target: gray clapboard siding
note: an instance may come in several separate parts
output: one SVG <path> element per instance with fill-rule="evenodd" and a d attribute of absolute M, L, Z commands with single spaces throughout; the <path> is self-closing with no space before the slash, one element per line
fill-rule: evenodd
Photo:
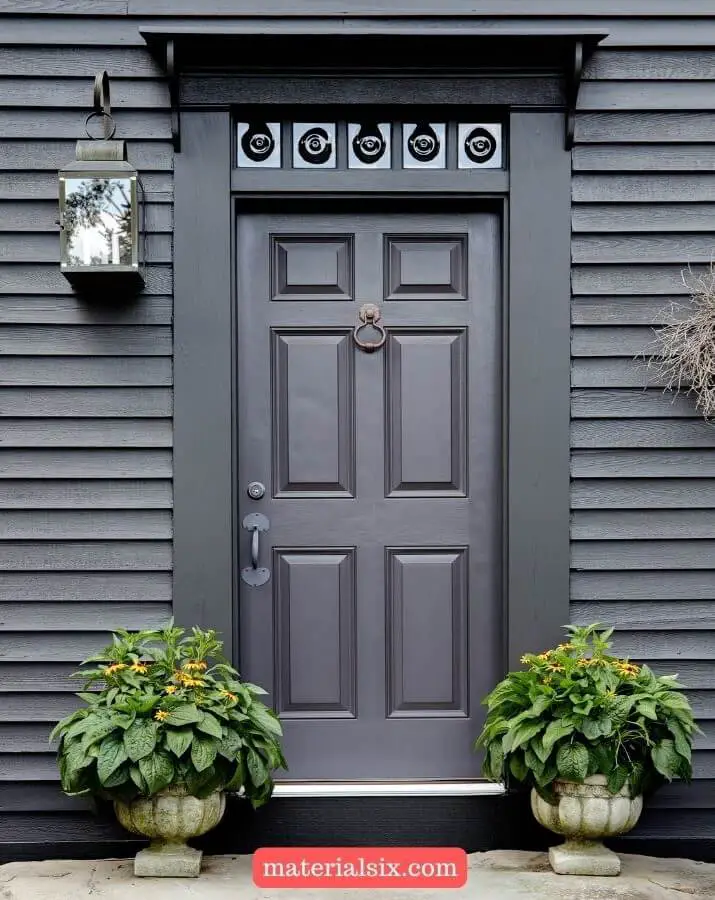
<path fill-rule="evenodd" d="M 23 356 L 17 357 L 3 356 L 0 368 L 0 385 L 21 387 L 28 386 L 76 387 L 82 385 L 89 387 L 125 387 L 129 386 L 170 387 L 173 381 L 172 362 L 169 357 L 33 357 Z"/>
<path fill-rule="evenodd" d="M 58 201 L 58 176 L 56 171 L 37 171 L 18 171 L 0 172 L 0 200 L 49 201 Z M 170 172 L 142 172 L 141 178 L 146 203 L 170 203 L 173 198 L 173 189 Z M 69 162 L 74 158 L 74 154 L 64 161 Z M 82 135 L 73 135 L 76 140 Z M 3 115 L 0 109 L 0 121 Z"/>
<path fill-rule="evenodd" d="M 4 754 L 15 753 L 47 753 L 50 746 L 48 739 L 52 726 L 48 723 L 34 723 L 30 724 L 10 723 L 0 723 L 0 746 Z M 51 749 L 56 749 L 56 743 Z"/>
<path fill-rule="evenodd" d="M 571 594 L 572 600 L 678 600 L 682 599 L 701 600 L 715 600 L 715 562 L 712 570 L 658 571 L 600 571 L 576 572 L 572 573 Z"/>
<path fill-rule="evenodd" d="M 638 294 L 659 295 L 680 295 L 689 296 L 691 292 L 684 280 L 684 265 L 633 265 L 575 265 L 572 270 L 572 290 L 575 295 L 634 295 Z M 693 276 L 708 274 L 709 266 L 692 265 Z"/>
<path fill-rule="evenodd" d="M 30 107 L 85 110 L 92 95 L 93 77 L 67 77 L 38 78 L 30 76 L 0 76 L 0 105 L 4 108 L 26 108 Z M 168 85 L 164 79 L 138 79 L 114 76 L 111 81 L 111 96 L 112 114 L 117 110 L 150 110 L 161 109 L 169 105 Z"/>
<path fill-rule="evenodd" d="M 53 478 L 101 478 L 155 478 L 164 479 L 172 477 L 172 456 L 170 450 L 146 449 L 103 450 L 97 449 L 30 450 L 24 449 L 0 450 L 0 478 Z"/>
<path fill-rule="evenodd" d="M 38 171 L 49 170 L 54 172 L 75 159 L 76 144 L 71 140 L 37 141 L 16 139 L 14 140 L 0 140 L 0 168 L 9 171 Z M 148 172 L 172 171 L 173 153 L 171 144 L 167 141 L 136 141 L 127 142 L 128 160 L 140 171 L 143 179 Z M 1 58 L 7 51 L 0 51 Z"/>
<path fill-rule="evenodd" d="M 72 292 L 67 281 L 61 273 L 58 266 L 53 264 L 18 264 L 0 263 L 0 294 L 11 294 L 66 295 L 71 296 Z M 173 290 L 173 283 L 171 267 L 166 265 L 155 265 L 147 267 L 145 275 L 146 284 L 145 294 L 171 294 Z"/>
<path fill-rule="evenodd" d="M 680 631 L 675 639 L 669 639 L 668 635 L 659 632 L 637 631 L 627 631 L 619 628 L 613 636 L 614 651 L 619 655 L 626 655 L 639 659 L 649 658 L 656 660 L 666 660 L 672 664 L 680 659 L 715 660 L 715 644 L 713 644 L 711 631 L 706 630 Z M 711 691 L 693 692 L 700 703 L 708 703 L 710 709 L 715 710 L 715 694 Z M 705 695 L 697 698 L 698 693 Z"/>
<path fill-rule="evenodd" d="M 658 540 L 647 541 L 633 540 L 610 540 L 584 542 L 576 540 L 572 542 L 571 555 L 573 568 L 587 570 L 603 570 L 640 569 L 645 570 L 702 568 L 707 569 L 715 563 L 715 540 L 682 540 L 678 541 Z M 715 655 L 715 642 L 711 637 L 712 651 Z"/>
<path fill-rule="evenodd" d="M 634 235 L 629 234 L 616 236 L 594 235 L 582 235 L 572 238 L 572 258 L 575 263 L 644 263 L 648 262 L 661 263 L 704 263 L 709 264 L 713 257 L 714 245 L 713 236 L 709 234 L 681 235 L 674 237 L 658 235 Z"/>
<path fill-rule="evenodd" d="M 60 258 L 59 234 L 35 233 L 6 233 L 0 233 L 0 262 L 15 262 L 52 263 L 59 266 Z M 167 234 L 147 234 L 145 242 L 146 252 L 145 259 L 146 263 L 171 263 L 171 236 Z"/>
<path fill-rule="evenodd" d="M 36 356 L 65 356 L 69 355 L 86 356 L 102 355 L 113 356 L 170 356 L 172 349 L 172 336 L 170 327 L 158 326 L 115 326 L 105 325 L 101 327 L 83 326 L 56 326 L 37 325 L 5 327 L 0 333 L 0 354 Z"/>
<path fill-rule="evenodd" d="M 125 571 L 85 572 L 52 571 L 4 572 L 0 582 L 0 602 L 32 602 L 38 600 L 45 600 L 68 604 L 100 601 L 109 603 L 120 602 L 168 604 L 171 600 L 171 574 L 167 571 Z"/>
<path fill-rule="evenodd" d="M 572 360 L 572 388 L 584 388 L 659 387 L 663 389 L 665 385 L 665 380 L 654 367 L 649 366 L 643 359 L 633 359 L 626 357 L 585 357 Z"/>
<path fill-rule="evenodd" d="M 4 431 L 2 445 L 7 448 L 29 447 L 33 448 L 88 447 L 121 447 L 125 448 L 168 447 L 172 446 L 172 429 L 170 419 L 81 419 L 59 418 L 55 419 L 28 418 L 24 419 L 1 419 L 0 426 Z"/>
<path fill-rule="evenodd" d="M 35 662 L 39 660 L 50 662 L 68 662 L 76 665 L 93 654 L 100 648 L 110 643 L 111 636 L 108 625 L 104 633 L 97 629 L 90 632 L 52 632 L 32 633 L 22 632 L 0 633 L 0 661 L 11 662 Z M 29 721 L 51 721 L 65 714 L 63 708 L 69 712 L 79 704 L 78 699 L 60 694 L 61 706 L 54 712 L 52 704 L 55 695 L 47 693 L 39 696 L 32 709 L 28 709 L 28 697 L 19 694 L 13 703 L 13 694 L 3 696 L 0 706 L 0 720 L 15 720 L 19 711 L 22 722 L 23 704 Z M 145 621 L 141 614 L 142 605 L 138 605 L 135 628 L 159 626 L 163 623 Z"/>
<path fill-rule="evenodd" d="M 92 94 L 79 88 L 78 93 L 79 97 L 85 96 L 84 104 L 80 103 L 77 109 L 44 109 L 40 115 L 35 111 L 24 109 L 5 109 L 0 106 L 0 133 L 4 139 L 54 140 L 58 139 L 75 140 L 86 137 L 83 126 L 82 109 L 86 109 Z M 126 141 L 154 139 L 166 141 L 171 138 L 170 113 L 162 108 L 149 110 L 118 110 L 116 118 L 118 132 Z"/>
<path fill-rule="evenodd" d="M 584 79 L 590 81 L 628 79 L 641 80 L 648 79 L 654 81 L 676 79 L 710 80 L 715 78 L 715 53 L 712 49 L 671 50 L 666 47 L 642 51 L 601 50 L 592 57 L 584 68 Z M 677 10 L 681 7 L 673 5 L 672 10 Z"/>
<path fill-rule="evenodd" d="M 59 782 L 59 775 L 55 755 L 50 753 L 27 755 L 19 755 L 11 753 L 0 752 L 0 781 L 13 781 L 20 778 L 25 779 Z"/>
<path fill-rule="evenodd" d="M 93 510 L 120 509 L 172 509 L 172 485 L 170 480 L 103 481 L 95 480 L 56 481 L 44 480 L 0 480 L 0 509 L 22 510 L 26 515 L 33 509 L 47 509 L 68 510 L 72 509 Z"/>
<path fill-rule="evenodd" d="M 579 94 L 579 109 L 587 111 L 618 111 L 631 110 L 638 111 L 663 110 L 673 111 L 692 110 L 708 110 L 712 108 L 712 91 L 714 82 L 700 81 L 645 81 L 626 80 L 622 81 L 588 81 L 583 84 Z"/>
<path fill-rule="evenodd" d="M 63 570 L 94 570 L 111 569 L 162 570 L 171 569 L 171 544 L 167 541 L 124 540 L 120 541 L 97 540 L 93 541 L 14 541 L 0 544 L 0 568 L 12 571 L 52 569 Z"/>
<path fill-rule="evenodd" d="M 708 478 L 715 477 L 715 451 L 709 449 L 689 450 L 581 450 L 577 449 L 572 452 L 571 470 L 573 478 L 619 478 Z"/>
<path fill-rule="evenodd" d="M 715 162 L 708 144 L 634 145 L 582 144 L 575 147 L 572 158 L 574 172 L 602 172 L 655 171 L 659 172 L 670 171 L 693 172 L 715 170 Z"/>
<path fill-rule="evenodd" d="M 631 202 L 679 202 L 688 201 L 699 202 L 715 200 L 715 174 L 707 172 L 692 174 L 670 173 L 624 174 L 620 173 L 603 175 L 585 174 L 574 174 L 572 186 L 572 196 L 575 203 L 592 202 L 608 202 L 612 203 Z"/>
<path fill-rule="evenodd" d="M 574 390 L 572 394 L 572 414 L 574 418 L 622 418 L 631 420 L 641 418 L 697 418 L 697 422 L 689 423 L 684 430 L 686 434 L 691 425 L 695 427 L 690 432 L 700 434 L 701 446 L 715 446 L 715 427 L 702 421 L 692 400 L 685 395 L 656 389 L 638 390 L 595 390 Z M 633 423 L 637 430 L 644 423 Z M 672 445 L 664 441 L 664 446 Z"/>
<path fill-rule="evenodd" d="M 658 346 L 656 334 L 652 328 L 642 327 L 595 327 L 574 327 L 572 333 L 572 355 L 577 356 L 591 356 L 595 357 L 618 356 L 632 358 L 655 354 Z M 638 363 L 643 365 L 643 360 L 639 359 Z"/>
<path fill-rule="evenodd" d="M 661 325 L 680 320 L 687 315 L 691 307 L 689 297 L 675 296 L 617 296 L 613 297 L 603 296 L 582 296 L 573 298 L 571 307 L 572 325 Z"/>
<path fill-rule="evenodd" d="M 612 626 L 630 631 L 675 631 L 711 628 L 715 630 L 715 605 L 710 601 L 668 601 L 656 602 L 650 601 L 609 602 L 605 601 L 587 602 L 574 602 L 571 607 L 572 620 L 576 623 L 585 624 L 596 622 L 609 622 Z"/>
<path fill-rule="evenodd" d="M 78 76 L 92 76 L 106 68 L 112 79 L 119 77 L 145 78 L 164 78 L 163 73 L 151 55 L 143 48 L 130 49 L 123 47 L 76 47 L 71 54 L 64 49 L 50 46 L 20 48 L 5 46 L 0 53 L 0 75 L 7 76 L 61 77 Z"/>
<path fill-rule="evenodd" d="M 680 509 L 672 510 L 579 510 L 572 513 L 571 532 L 573 540 L 596 540 L 715 539 L 715 515 L 711 509 Z M 715 625 L 715 604 L 703 604 L 703 608 L 710 607 Z M 3 524 L 0 517 L 0 530 Z M 684 609 L 681 615 L 687 615 Z"/>
<path fill-rule="evenodd" d="M 46 232 L 59 236 L 58 213 L 58 204 L 56 199 L 18 199 L 14 200 L 0 200 L 0 232 Z M 144 202 L 145 229 L 151 233 L 170 233 L 172 229 L 172 209 L 168 202 L 161 202 L 162 193 L 154 202 Z"/>
<path fill-rule="evenodd" d="M 120 628 L 136 629 L 138 618 L 147 623 L 165 624 L 171 616 L 171 608 L 169 604 L 158 604 L 144 603 L 138 609 L 135 603 L 77 603 L 68 608 L 66 604 L 53 602 L 38 602 L 34 603 L 0 603 L 0 632 L 11 632 L 42 629 L 47 632 L 65 632 L 69 629 L 80 631 L 113 630 Z"/>
<path fill-rule="evenodd" d="M 43 662 L 36 663 L 0 662 L 0 704 L 4 695 L 11 692 L 52 692 L 63 691 L 75 693 L 82 684 L 82 680 L 70 677 L 78 667 L 73 663 L 58 663 L 50 664 Z"/>
<path fill-rule="evenodd" d="M 691 510 L 695 508 L 715 509 L 715 479 L 665 479 L 651 480 L 635 479 L 631 481 L 623 480 L 593 480 L 581 479 L 572 482 L 571 493 L 571 509 L 666 509 Z"/>
<path fill-rule="evenodd" d="M 600 419 L 592 421 L 577 421 L 572 424 L 571 435 L 571 446 L 575 448 L 657 448 L 665 446 L 690 448 L 697 447 L 715 448 L 715 430 L 712 425 L 703 423 L 701 419 L 695 419 L 691 422 L 650 420 L 633 422 L 629 420 L 617 421 Z"/>
<path fill-rule="evenodd" d="M 173 299 L 169 296 L 146 296 L 140 301 L 120 305 L 98 304 L 92 305 L 75 296 L 39 296 L 5 295 L 0 304 L 0 324 L 32 324 L 97 325 L 111 324 L 134 325 L 171 325 Z M 0 374 L 0 384 L 4 381 L 6 359 Z M 132 361 L 132 367 L 139 367 L 138 361 Z M 59 367 L 59 360 L 52 363 Z M 33 365 L 38 364 L 35 358 Z"/>
<path fill-rule="evenodd" d="M 577 143 L 682 143 L 711 143 L 715 141 L 715 115 L 701 112 L 663 113 L 607 113 L 596 112 L 577 115 L 575 136 Z"/>
<path fill-rule="evenodd" d="M 74 15 L 122 15 L 128 13 L 128 4 L 126 0 L 76 0 L 0 0 L 0 13 L 40 13 Z"/>
<path fill-rule="evenodd" d="M 172 539 L 172 516 L 169 511 L 130 509 L 118 511 L 76 510 L 57 509 L 53 510 L 24 510 L 14 509 L 10 511 L 0 510 L 0 540 L 46 540 L 143 539 Z M 0 610 L 0 628 L 4 613 Z"/>
<path fill-rule="evenodd" d="M 166 417 L 172 414 L 172 397 L 170 388 L 129 388 L 95 387 L 85 389 L 66 387 L 2 387 L 0 391 L 0 416 L 47 417 Z"/>

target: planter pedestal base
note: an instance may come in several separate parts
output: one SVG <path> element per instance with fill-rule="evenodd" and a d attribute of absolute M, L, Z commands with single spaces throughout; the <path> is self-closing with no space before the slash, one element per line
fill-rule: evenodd
<path fill-rule="evenodd" d="M 202 851 L 190 847 L 185 844 L 172 844 L 160 842 L 153 842 L 150 846 L 136 854 L 134 864 L 134 874 L 138 877 L 198 877 L 200 873 L 202 855 Z"/>
<path fill-rule="evenodd" d="M 621 873 L 621 862 L 619 856 L 605 847 L 600 841 L 568 841 L 563 844 L 549 849 L 549 861 L 554 872 L 563 875 L 617 876 Z"/>

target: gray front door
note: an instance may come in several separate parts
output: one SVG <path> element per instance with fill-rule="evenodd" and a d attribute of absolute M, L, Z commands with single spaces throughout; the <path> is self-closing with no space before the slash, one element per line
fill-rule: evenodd
<path fill-rule="evenodd" d="M 247 514 L 260 513 L 269 518 L 269 531 L 260 534 L 259 565 L 272 571 L 269 582 L 253 588 L 240 579 L 240 669 L 244 677 L 264 685 L 284 724 L 290 779 L 448 779 L 478 777 L 480 763 L 470 748 L 484 715 L 479 703 L 499 674 L 501 664 L 500 529 L 500 228 L 494 214 L 406 209 L 389 214 L 314 203 L 305 212 L 240 215 L 237 228 L 238 559 L 241 567 L 251 566 L 251 534 L 239 526 Z M 388 337 L 382 349 L 365 353 L 352 337 L 362 304 L 378 305 Z M 246 486 L 255 481 L 265 484 L 265 496 L 252 500 Z"/>

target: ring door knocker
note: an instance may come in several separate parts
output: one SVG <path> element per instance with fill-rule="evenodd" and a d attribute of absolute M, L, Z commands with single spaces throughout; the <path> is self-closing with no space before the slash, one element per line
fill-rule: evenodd
<path fill-rule="evenodd" d="M 353 337 L 356 345 L 365 352 L 371 353 L 379 349 L 385 344 L 387 336 L 386 332 L 383 326 L 379 324 L 381 317 L 381 313 L 378 307 L 373 304 L 364 304 L 360 309 L 358 314 L 359 322 L 354 328 Z M 378 339 L 373 341 L 363 340 L 359 337 L 362 328 L 370 327 L 377 331 L 379 336 Z"/>

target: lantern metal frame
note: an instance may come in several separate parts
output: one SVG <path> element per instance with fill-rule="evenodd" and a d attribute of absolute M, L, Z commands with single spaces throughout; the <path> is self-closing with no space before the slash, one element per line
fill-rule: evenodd
<path fill-rule="evenodd" d="M 127 290 L 137 292 L 145 286 L 143 269 L 145 260 L 144 194 L 139 172 L 126 160 L 126 146 L 124 140 L 114 140 L 116 126 L 110 112 L 109 81 L 106 71 L 96 75 L 94 90 L 94 110 L 87 117 L 85 124 L 89 140 L 78 140 L 76 147 L 76 159 L 63 167 L 59 172 L 60 246 L 60 271 L 78 292 L 102 292 L 106 295 L 126 295 Z M 92 181 L 105 179 L 129 182 L 129 202 L 131 214 L 131 224 L 129 234 L 131 253 L 129 262 L 79 265 L 70 261 L 70 237 L 65 221 L 68 195 L 67 183 L 70 179 Z M 89 131 L 89 123 L 96 118 L 101 121 L 104 133 L 103 139 L 94 138 Z"/>

